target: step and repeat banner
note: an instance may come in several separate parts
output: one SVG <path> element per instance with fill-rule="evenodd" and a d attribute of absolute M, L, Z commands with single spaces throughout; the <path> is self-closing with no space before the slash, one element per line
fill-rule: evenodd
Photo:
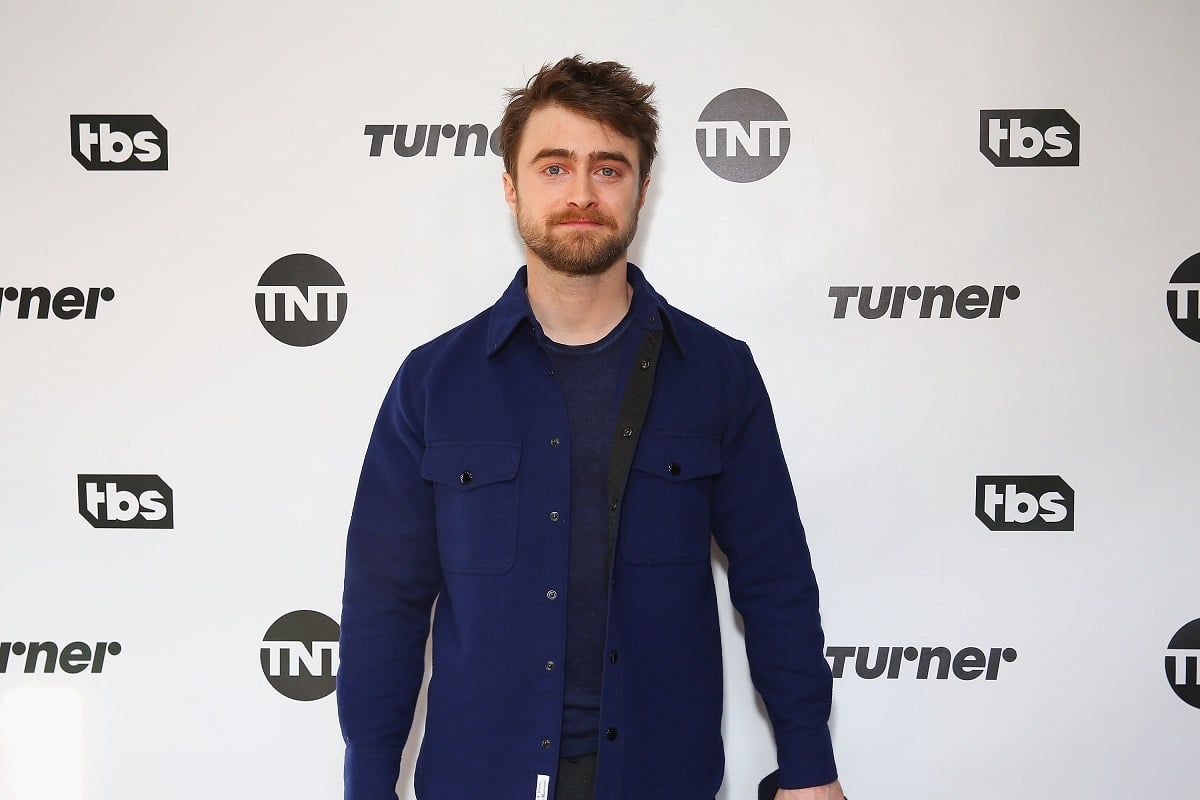
<path fill-rule="evenodd" d="M 632 258 L 670 301 L 751 345 L 771 391 L 822 589 L 827 656 L 835 677 L 833 733 L 844 785 L 854 799 L 1193 797 L 1200 730 L 1200 454 L 1200 147 L 1199 6 L 1189 1 L 952 3 L 610 3 L 599 6 L 383 2 L 0 2 L 0 175 L 0 448 L 0 799 L 79 800 L 340 795 L 342 748 L 333 696 L 345 533 L 362 456 L 382 393 L 407 352 L 493 302 L 522 261 L 522 249 L 503 199 L 496 136 L 504 88 L 521 85 L 541 65 L 572 53 L 622 61 L 659 88 L 661 150 Z M 739 620 L 724 597 L 727 773 L 720 800 L 746 799 L 775 763 L 770 732 L 746 668 Z M 408 800 L 424 710 L 419 710 L 397 793 Z"/>

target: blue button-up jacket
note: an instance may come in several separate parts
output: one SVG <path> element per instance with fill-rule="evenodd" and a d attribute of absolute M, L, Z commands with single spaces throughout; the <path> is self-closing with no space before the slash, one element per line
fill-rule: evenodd
<path fill-rule="evenodd" d="M 567 604 L 569 449 L 567 412 L 527 299 L 524 268 L 493 307 L 408 355 L 389 390 L 372 433 L 349 527 L 337 690 L 345 750 L 346 799 L 391 800 L 422 681 L 432 611 L 433 644 L 426 727 L 415 774 L 419 800 L 541 800 L 554 795 L 562 707 Z M 781 787 L 819 786 L 836 778 L 828 725 L 832 680 L 823 652 L 816 582 L 767 393 L 746 345 L 673 308 L 629 265 L 633 293 L 629 360 L 647 330 L 659 331 L 663 339 L 649 407 L 624 488 L 611 567 L 596 794 L 599 800 L 711 800 L 722 784 L 722 654 L 710 553 L 712 539 L 727 556 L 731 600 L 743 617 L 751 676 L 765 703 L 775 735 Z"/>

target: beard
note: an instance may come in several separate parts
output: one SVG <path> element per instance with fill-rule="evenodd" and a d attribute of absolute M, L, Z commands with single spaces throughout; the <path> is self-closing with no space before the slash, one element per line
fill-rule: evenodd
<path fill-rule="evenodd" d="M 521 210 L 518 205 L 517 222 L 519 232 L 527 247 L 551 270 L 572 276 L 590 276 L 604 273 L 626 252 L 636 233 L 638 213 L 636 208 L 623 229 L 613 217 L 600 211 L 565 211 L 549 216 L 540 224 Z M 599 224 L 602 228 L 581 230 L 560 228 L 559 224 L 572 221 L 586 221 Z"/>

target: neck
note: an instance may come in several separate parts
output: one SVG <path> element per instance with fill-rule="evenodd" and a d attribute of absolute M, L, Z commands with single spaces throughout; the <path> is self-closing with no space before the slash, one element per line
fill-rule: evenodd
<path fill-rule="evenodd" d="M 527 295 L 534 314 L 548 338 L 560 344 L 571 345 L 590 344 L 600 340 L 617 326 L 627 313 L 632 295 L 632 289 L 627 280 L 626 262 L 623 256 L 602 274 L 583 276 L 567 275 L 550 269 L 537 261 L 536 257 L 529 253 Z"/>

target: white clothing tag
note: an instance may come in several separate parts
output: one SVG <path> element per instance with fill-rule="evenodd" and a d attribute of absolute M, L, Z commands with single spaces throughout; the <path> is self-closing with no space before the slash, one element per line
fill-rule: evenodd
<path fill-rule="evenodd" d="M 550 779 L 548 775 L 539 774 L 537 777 L 535 796 L 535 800 L 548 800 L 548 793 L 549 781 Z"/>

